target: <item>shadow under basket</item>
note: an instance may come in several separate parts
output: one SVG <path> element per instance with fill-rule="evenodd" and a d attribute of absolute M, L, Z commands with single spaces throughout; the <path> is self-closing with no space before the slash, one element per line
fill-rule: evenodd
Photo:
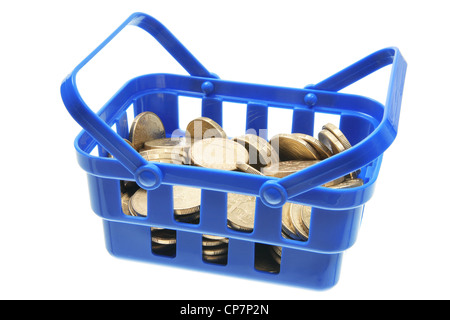
<path fill-rule="evenodd" d="M 103 219 L 106 247 L 111 254 L 117 257 L 181 267 L 320 290 L 334 286 L 338 282 L 343 252 L 355 244 L 362 219 L 364 207 L 373 194 L 384 151 L 391 145 L 397 134 L 406 64 L 397 48 L 386 48 L 372 54 L 317 84 L 303 89 L 280 87 L 222 80 L 202 66 L 182 44 L 160 23 L 148 15 L 135 12 L 63 81 L 61 93 L 65 105 L 72 117 L 84 128 L 75 141 L 78 163 L 87 174 L 91 203 L 94 212 Z M 285 121 L 292 123 L 292 132 L 313 134 L 315 114 L 322 113 L 340 116 L 339 128 L 352 144 L 351 148 L 287 177 L 277 178 L 191 166 L 148 162 L 123 140 L 128 138 L 129 113 L 135 116 L 145 111 L 154 112 L 160 117 L 168 131 L 179 129 L 179 97 L 197 97 L 202 105 L 202 116 L 211 118 L 222 126 L 224 101 L 246 105 L 246 130 L 267 131 L 269 108 L 292 109 L 292 118 Z M 80 97 L 76 84 L 76 73 L 122 30 L 129 25 L 140 27 L 155 37 L 188 72 L 189 76 L 169 74 L 148 74 L 130 80 L 110 99 L 98 113 L 93 113 Z M 379 69 L 392 64 L 387 99 L 385 105 L 363 96 L 337 93 L 342 89 Z M 287 201 L 312 207 L 308 241 L 300 241 L 282 237 L 281 208 Z M 227 193 L 239 193 L 256 197 L 254 227 L 251 232 L 241 232 L 227 227 Z M 173 213 L 173 185 L 182 185 L 201 189 L 201 204 L 198 223 L 177 222 Z M 137 217 L 124 214 L 121 205 L 121 181 L 133 181 L 147 192 L 147 217 Z M 321 187 L 325 183 L 357 170 L 364 185 L 349 189 L 334 189 Z M 212 256 L 205 257 L 204 235 L 213 235 L 227 238 L 227 247 L 219 260 Z M 168 251 L 152 243 L 152 227 L 170 229 L 176 241 Z M 92 152 L 98 146 L 98 155 Z"/>

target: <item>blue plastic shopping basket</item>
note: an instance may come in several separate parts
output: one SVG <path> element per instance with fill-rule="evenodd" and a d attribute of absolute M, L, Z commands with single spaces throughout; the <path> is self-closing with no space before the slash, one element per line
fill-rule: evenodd
<path fill-rule="evenodd" d="M 221 80 L 209 71 L 160 23 L 146 14 L 134 13 L 62 82 L 61 93 L 65 106 L 72 116 L 84 129 L 75 140 L 78 163 L 87 172 L 92 210 L 103 219 L 107 250 L 114 256 L 195 269 L 316 289 L 333 287 L 338 281 L 343 252 L 352 246 L 356 240 L 365 204 L 373 194 L 384 151 L 391 145 L 397 133 L 406 68 L 406 63 L 397 48 L 383 49 L 372 54 L 321 82 L 303 89 L 270 86 Z M 340 115 L 340 127 L 354 147 L 282 179 L 199 167 L 148 162 L 122 139 L 128 137 L 127 109 L 133 107 L 135 116 L 144 111 L 152 111 L 161 118 L 169 133 L 178 128 L 178 98 L 184 96 L 202 98 L 202 115 L 213 119 L 221 125 L 223 101 L 247 104 L 246 128 L 259 132 L 268 126 L 268 108 L 282 108 L 293 110 L 292 131 L 312 135 L 315 112 Z M 129 25 L 140 27 L 152 35 L 191 75 L 157 74 L 144 75 L 130 80 L 115 94 L 97 114 L 88 107 L 79 94 L 76 83 L 77 72 L 84 66 L 122 30 Z M 305 242 L 287 239 L 281 233 L 281 208 L 286 201 L 312 206 L 309 239 Z M 241 193 L 257 197 L 254 228 L 250 234 L 227 228 L 227 193 Z M 387 65 L 392 65 L 388 94 L 385 105 L 362 96 L 338 93 L 342 89 Z M 203 189 L 199 224 L 190 224 L 176 221 L 173 214 L 172 185 L 184 185 Z M 135 217 L 126 215 L 121 211 L 120 180 L 133 181 L 148 191 L 148 217 Z M 202 258 L 202 234 L 218 235 L 229 238 L 227 264 L 221 265 L 205 262 Z M 279 273 L 267 273 L 255 268 L 255 248 L 260 244 L 283 246 Z M 176 254 L 170 257 L 154 254 L 151 249 L 151 226 L 176 230 Z M 335 189 L 320 187 L 325 183 L 359 169 L 365 184 L 360 187 L 349 189 Z M 100 152 L 98 156 L 90 154 L 98 144 Z M 107 152 L 114 156 L 107 158 Z"/>

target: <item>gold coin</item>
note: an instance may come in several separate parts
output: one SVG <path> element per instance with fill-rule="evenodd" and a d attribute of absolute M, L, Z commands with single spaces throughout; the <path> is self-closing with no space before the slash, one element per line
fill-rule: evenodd
<path fill-rule="evenodd" d="M 269 250 L 271 254 L 272 257 L 279 266 L 281 263 L 281 261 L 282 247 L 278 246 L 271 246 Z"/>
<path fill-rule="evenodd" d="M 222 255 L 228 252 L 228 246 L 227 244 L 223 244 L 225 245 L 221 245 L 212 247 L 207 247 L 202 250 L 203 255 L 209 256 Z"/>
<path fill-rule="evenodd" d="M 165 237 L 161 236 L 152 236 L 151 240 L 155 243 L 165 245 L 169 245 L 176 244 L 176 238 Z"/>
<path fill-rule="evenodd" d="M 180 150 L 164 149 L 149 149 L 151 150 L 147 150 L 139 152 L 144 158 L 147 157 L 161 157 L 161 158 L 165 157 L 169 157 L 170 158 L 172 156 L 177 158 L 178 157 L 187 158 L 188 154 L 184 151 Z"/>
<path fill-rule="evenodd" d="M 244 163 L 237 163 L 237 169 L 243 172 L 251 174 L 259 175 L 263 175 L 262 173 L 248 164 Z"/>
<path fill-rule="evenodd" d="M 254 266 L 256 270 L 270 273 L 275 274 L 280 272 L 280 257 L 271 247 L 273 246 L 260 244 L 257 247 L 255 244 L 255 262 Z"/>
<path fill-rule="evenodd" d="M 186 164 L 182 161 L 171 159 L 160 159 L 158 160 L 149 160 L 153 162 L 164 163 L 180 165 Z"/>
<path fill-rule="evenodd" d="M 297 172 L 321 161 L 317 160 L 309 160 L 305 161 L 299 160 L 291 160 L 289 161 L 283 161 L 261 168 L 261 172 L 263 175 L 281 178 Z"/>
<path fill-rule="evenodd" d="M 252 196 L 245 195 L 239 194 L 229 193 L 227 203 L 227 221 L 230 227 L 233 229 L 246 232 L 251 232 L 254 227 L 254 222 L 256 203 L 256 197 Z"/>
<path fill-rule="evenodd" d="M 189 122 L 186 128 L 186 138 L 192 141 L 210 138 L 228 138 L 225 132 L 219 124 L 213 120 L 209 118 L 205 117 L 199 117 Z"/>
<path fill-rule="evenodd" d="M 226 238 L 222 238 L 214 240 L 213 239 L 209 239 L 205 237 L 202 237 L 202 246 L 213 247 L 215 246 L 226 245 L 228 244 L 228 239 Z"/>
<path fill-rule="evenodd" d="M 249 154 L 249 164 L 256 167 L 264 166 L 269 165 L 273 162 L 278 162 L 279 160 L 278 154 L 268 141 L 254 134 L 246 134 L 232 139 L 246 148 Z"/>
<path fill-rule="evenodd" d="M 304 140 L 293 134 L 278 134 L 271 139 L 270 143 L 274 149 L 278 151 L 279 157 L 281 161 L 294 160 L 320 160 L 321 158 L 319 154 L 309 143 Z"/>
<path fill-rule="evenodd" d="M 297 234 L 295 230 L 294 226 L 291 220 L 290 212 L 292 203 L 288 202 L 282 207 L 282 230 L 287 237 L 291 239 L 297 240 L 301 240 L 301 239 Z"/>
<path fill-rule="evenodd" d="M 302 223 L 302 217 L 301 217 L 303 209 L 304 206 L 299 204 L 292 204 L 290 210 L 290 212 L 291 220 L 297 234 L 302 240 L 306 241 L 308 238 L 308 230 L 305 229 Z"/>
<path fill-rule="evenodd" d="M 200 213 L 199 211 L 188 214 L 180 215 L 174 215 L 175 221 L 184 223 L 193 224 L 199 224 L 200 218 Z"/>
<path fill-rule="evenodd" d="M 129 215 L 131 216 L 132 214 L 129 207 L 130 196 L 126 193 L 122 193 L 124 194 L 121 194 L 121 205 L 122 211 L 125 215 Z"/>
<path fill-rule="evenodd" d="M 300 133 L 294 133 L 293 135 L 300 138 L 304 140 L 312 146 L 317 152 L 320 155 L 321 159 L 325 159 L 332 156 L 332 152 L 319 140 L 309 135 Z"/>
<path fill-rule="evenodd" d="M 362 179 L 358 178 L 354 179 L 347 179 L 344 181 L 336 185 L 329 187 L 332 188 L 337 189 L 352 188 L 362 186 L 364 183 Z"/>
<path fill-rule="evenodd" d="M 339 141 L 344 147 L 346 149 L 348 149 L 352 147 L 350 143 L 346 137 L 343 133 L 338 127 L 331 123 L 328 123 L 321 128 L 329 131 L 336 136 L 336 137 Z"/>
<path fill-rule="evenodd" d="M 140 216 L 147 216 L 147 191 L 144 189 L 140 188 L 140 189 L 136 191 L 132 197 L 130 199 L 130 208 L 135 215 Z"/>
<path fill-rule="evenodd" d="M 175 185 L 173 188 L 173 202 L 174 214 L 179 216 L 192 214 L 200 211 L 201 197 L 201 189 Z M 142 216 L 147 216 L 147 191 L 141 188 L 131 197 L 130 202 L 130 207 L 137 215 Z"/>
<path fill-rule="evenodd" d="M 188 215 L 200 211 L 201 201 L 201 189 L 183 186 L 175 185 L 173 187 L 173 203 L 174 211 L 175 215 Z"/>
<path fill-rule="evenodd" d="M 181 157 L 187 158 L 188 157 L 188 153 L 182 149 L 166 149 L 160 148 L 162 149 L 154 149 L 144 150 L 140 152 L 141 154 L 148 155 L 170 155 L 172 154 L 176 156 L 183 156 Z"/>
<path fill-rule="evenodd" d="M 303 206 L 302 209 L 301 214 L 302 224 L 305 229 L 309 234 L 311 216 L 311 212 L 312 208 L 308 206 Z"/>
<path fill-rule="evenodd" d="M 271 248 L 280 258 L 282 254 L 282 247 L 280 246 L 271 246 Z"/>
<path fill-rule="evenodd" d="M 337 154 L 341 152 L 345 151 L 345 148 L 342 144 L 330 130 L 324 129 L 319 132 L 318 137 L 321 142 L 331 150 L 332 150 L 333 154 Z"/>
<path fill-rule="evenodd" d="M 332 187 L 337 185 L 345 181 L 345 176 L 338 178 L 332 181 L 326 183 L 321 186 L 325 187 Z"/>
<path fill-rule="evenodd" d="M 225 265 L 227 261 L 228 253 L 228 252 L 223 254 L 217 255 L 203 255 L 203 260 L 206 262 Z"/>
<path fill-rule="evenodd" d="M 153 140 L 147 141 L 144 143 L 143 150 L 162 149 L 168 150 L 171 149 L 179 149 L 186 152 L 190 146 L 186 141 L 186 138 L 182 137 L 173 137 L 171 138 L 164 138 Z"/>
<path fill-rule="evenodd" d="M 225 237 L 213 235 L 202 234 L 203 238 L 211 240 L 216 240 L 223 241 L 227 243 L 229 242 L 229 239 Z"/>
<path fill-rule="evenodd" d="M 222 138 L 206 138 L 208 139 L 198 140 L 194 142 L 190 150 L 190 158 L 193 163 L 198 166 L 222 170 L 227 170 L 232 171 L 237 169 L 237 163 L 248 163 L 249 158 L 247 150 L 241 145 L 231 140 Z"/>
<path fill-rule="evenodd" d="M 175 163 L 178 162 L 181 164 L 186 163 L 187 161 L 186 157 L 183 155 L 175 153 L 171 153 L 165 152 L 167 153 L 161 152 L 157 153 L 153 152 L 150 152 L 153 150 L 147 150 L 145 151 L 141 151 L 140 154 L 148 161 L 171 160 Z"/>
<path fill-rule="evenodd" d="M 129 136 L 131 142 L 135 150 L 140 150 L 143 146 L 146 141 L 163 138 L 165 137 L 165 129 L 163 124 L 161 120 L 155 113 L 151 112 L 143 112 L 138 115 L 133 121 L 131 125 Z"/>

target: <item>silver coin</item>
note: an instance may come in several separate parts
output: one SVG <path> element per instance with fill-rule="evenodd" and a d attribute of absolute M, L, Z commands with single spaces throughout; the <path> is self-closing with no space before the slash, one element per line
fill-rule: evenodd
<path fill-rule="evenodd" d="M 184 150 L 183 149 L 171 148 L 161 148 L 157 149 L 150 149 L 141 151 L 140 154 L 145 155 L 169 155 L 180 156 L 184 158 L 186 158 L 188 157 L 188 153 Z"/>
<path fill-rule="evenodd" d="M 224 254 L 228 252 L 228 246 L 229 245 L 225 244 L 224 245 L 203 247 L 202 253 L 204 254 L 202 255 L 220 255 Z"/>
<path fill-rule="evenodd" d="M 152 236 L 152 242 L 160 244 L 167 245 L 176 244 L 176 238 L 169 238 L 158 236 Z"/>
<path fill-rule="evenodd" d="M 229 139 L 217 138 L 208 138 L 201 140 L 196 140 L 190 149 L 190 159 L 195 165 L 208 168 L 232 171 L 237 169 L 237 163 L 248 163 L 249 157 L 247 150 L 241 145 Z"/>
<path fill-rule="evenodd" d="M 332 152 L 328 148 L 328 147 L 324 145 L 321 141 L 309 135 L 300 133 L 293 133 L 293 135 L 302 139 L 309 143 L 317 152 L 321 157 L 321 159 L 325 159 L 332 156 Z"/>
<path fill-rule="evenodd" d="M 352 147 L 350 143 L 344 134 L 338 127 L 331 123 L 328 123 L 321 128 L 329 131 L 336 136 L 336 137 L 339 141 L 344 147 L 346 149 L 348 149 Z"/>
<path fill-rule="evenodd" d="M 281 261 L 282 247 L 276 246 L 270 246 L 269 252 L 270 251 L 272 257 L 279 266 L 281 263 Z"/>
<path fill-rule="evenodd" d="M 227 220 L 227 227 L 233 230 L 239 231 L 242 232 L 251 233 L 253 230 L 253 228 L 246 228 L 239 225 L 235 224 L 229 220 Z"/>
<path fill-rule="evenodd" d="M 147 216 L 147 191 L 144 189 L 140 188 L 140 189 L 136 191 L 134 195 L 130 198 L 130 206 L 129 206 L 133 213 L 137 215 L 138 216 Z"/>
<path fill-rule="evenodd" d="M 326 183 L 321 186 L 325 187 L 332 187 L 337 185 L 345 181 L 345 176 L 338 178 L 332 181 Z"/>
<path fill-rule="evenodd" d="M 288 202 L 282 207 L 282 230 L 287 237 L 287 238 L 297 240 L 302 240 L 304 239 L 298 236 L 295 228 L 292 222 L 290 212 L 292 203 Z"/>
<path fill-rule="evenodd" d="M 271 273 L 279 273 L 280 269 L 280 264 L 274 257 L 278 255 L 271 249 L 271 246 L 267 245 L 259 245 L 255 247 L 255 266 L 254 264 L 255 269 L 261 271 Z"/>
<path fill-rule="evenodd" d="M 190 187 L 175 185 L 173 187 L 173 203 L 174 211 L 175 215 L 184 215 L 189 214 L 200 211 L 201 201 L 201 189 Z"/>
<path fill-rule="evenodd" d="M 211 119 L 206 117 L 199 117 L 189 122 L 186 128 L 186 135 L 187 139 L 192 141 L 211 138 L 228 138 L 225 132 L 223 129 L 218 123 Z"/>
<path fill-rule="evenodd" d="M 332 154 L 337 154 L 346 150 L 344 146 L 342 144 L 336 137 L 333 133 L 328 130 L 324 129 L 325 130 L 320 131 L 318 135 L 319 140 L 329 149 L 334 153 Z"/>
<path fill-rule="evenodd" d="M 191 214 L 196 213 L 200 211 L 201 197 L 201 189 L 193 188 L 182 186 L 175 185 L 173 188 L 173 202 L 174 214 L 178 216 Z M 135 213 L 140 216 L 147 216 L 147 191 L 141 188 L 131 197 L 130 202 L 130 206 Z"/>
<path fill-rule="evenodd" d="M 259 175 L 263 175 L 262 173 L 253 167 L 248 164 L 239 162 L 237 164 L 237 169 L 243 172 L 251 174 Z"/>
<path fill-rule="evenodd" d="M 226 264 L 227 262 L 228 257 L 228 253 L 224 253 L 226 254 L 216 255 L 203 255 L 203 259 L 205 262 L 217 264 Z"/>
<path fill-rule="evenodd" d="M 301 218 L 302 211 L 304 206 L 299 204 L 292 204 L 290 210 L 291 220 L 297 234 L 303 241 L 307 240 L 309 236 L 309 232 L 305 229 L 302 223 L 302 216 Z"/>
<path fill-rule="evenodd" d="M 130 197 L 127 193 L 123 193 L 122 195 L 121 193 L 121 204 L 122 212 L 126 215 L 130 215 L 131 217 L 132 213 L 130 212 L 129 205 Z"/>
<path fill-rule="evenodd" d="M 257 135 L 253 134 L 246 134 L 241 136 L 236 137 L 232 140 L 238 143 L 245 147 L 249 154 L 249 164 L 256 168 L 269 165 L 274 162 L 278 162 L 279 158 L 278 154 L 271 144 L 263 138 Z"/>
<path fill-rule="evenodd" d="M 177 153 L 161 152 L 151 152 L 154 150 L 147 150 L 145 151 L 141 151 L 140 154 L 142 156 L 148 161 L 154 161 L 158 162 L 159 160 L 166 161 L 172 161 L 175 163 L 179 162 L 183 164 L 187 162 L 187 155 L 186 153 L 182 154 Z"/>
<path fill-rule="evenodd" d="M 202 237 L 206 239 L 213 240 L 218 240 L 228 243 L 229 241 L 229 239 L 225 237 L 213 235 L 203 234 Z"/>
<path fill-rule="evenodd" d="M 187 143 L 187 141 L 185 137 L 172 137 L 170 138 L 164 138 L 147 141 L 145 142 L 143 146 L 143 150 L 167 149 L 178 150 L 186 152 L 189 147 L 190 147 L 190 143 Z"/>
<path fill-rule="evenodd" d="M 353 188 L 361 186 L 365 183 L 364 182 L 362 179 L 358 178 L 354 179 L 347 179 L 339 184 L 332 186 L 329 188 L 342 189 L 349 188 Z"/>
<path fill-rule="evenodd" d="M 261 172 L 263 175 L 281 178 L 297 172 L 315 164 L 321 162 L 318 160 L 291 160 L 287 161 L 283 161 L 261 168 Z"/>
<path fill-rule="evenodd" d="M 319 160 L 322 158 L 319 154 L 309 143 L 302 139 L 298 135 L 292 134 L 278 134 L 271 138 L 270 143 L 274 149 L 278 151 L 280 161 L 295 160 Z"/>
<path fill-rule="evenodd" d="M 134 119 L 131 125 L 129 136 L 132 145 L 136 150 L 140 150 L 143 146 L 145 142 L 156 139 L 165 138 L 166 135 L 164 126 L 161 120 L 155 113 L 151 112 L 142 112 Z"/>
<path fill-rule="evenodd" d="M 174 217 L 177 222 L 180 222 L 192 224 L 199 224 L 200 218 L 200 212 L 193 212 L 195 213 L 180 215 L 175 215 L 175 217 Z"/>
<path fill-rule="evenodd" d="M 227 245 L 227 243 L 226 243 L 221 240 L 214 240 L 203 238 L 202 241 L 202 246 L 207 247 L 212 247 L 216 246 Z"/>
<path fill-rule="evenodd" d="M 229 193 L 227 203 L 227 219 L 231 227 L 242 231 L 244 230 L 249 231 L 253 230 L 254 224 L 254 220 L 256 204 L 256 197 L 233 193 Z"/>
<path fill-rule="evenodd" d="M 302 207 L 301 216 L 301 221 L 304 228 L 308 233 L 309 234 L 310 225 L 311 215 L 312 208 L 308 206 L 304 206 Z"/>

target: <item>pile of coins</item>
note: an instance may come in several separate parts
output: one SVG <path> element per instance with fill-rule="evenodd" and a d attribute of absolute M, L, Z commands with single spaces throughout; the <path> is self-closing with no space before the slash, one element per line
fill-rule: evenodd
<path fill-rule="evenodd" d="M 212 235 L 202 235 L 202 256 L 204 261 L 207 262 L 225 265 L 227 263 L 228 253 L 228 246 L 229 240 L 228 238 Z"/>
<path fill-rule="evenodd" d="M 247 173 L 281 178 L 292 174 L 348 149 L 351 145 L 343 133 L 331 123 L 324 125 L 317 138 L 302 133 L 277 134 L 268 141 L 255 134 L 248 133 L 239 137 L 229 138 L 221 126 L 208 117 L 200 117 L 193 120 L 187 125 L 184 136 L 167 138 L 164 126 L 160 118 L 153 112 L 143 112 L 136 117 L 131 125 L 128 143 L 148 161 L 169 163 L 179 165 L 191 165 L 227 171 L 239 171 Z M 253 231 L 256 202 L 256 197 L 239 194 L 229 193 L 227 203 L 227 224 L 230 229 L 248 233 Z M 302 241 L 308 241 L 311 215 L 311 208 L 300 204 L 286 203 L 282 209 L 282 234 L 285 238 Z M 201 197 L 201 189 L 182 186 L 173 186 L 173 208 L 175 221 L 198 224 L 200 215 Z M 143 217 L 147 216 L 147 191 L 138 187 L 135 182 L 122 181 L 122 210 L 127 215 Z M 212 235 L 203 235 L 203 259 L 208 262 L 226 263 L 229 239 Z M 152 234 L 152 246 L 155 245 L 156 251 L 172 253 L 176 243 L 176 231 L 156 228 Z M 361 186 L 364 180 L 357 178 L 359 172 L 355 172 L 326 183 L 323 187 L 340 189 Z M 281 260 L 281 247 L 269 246 L 268 255 L 277 263 Z"/>

